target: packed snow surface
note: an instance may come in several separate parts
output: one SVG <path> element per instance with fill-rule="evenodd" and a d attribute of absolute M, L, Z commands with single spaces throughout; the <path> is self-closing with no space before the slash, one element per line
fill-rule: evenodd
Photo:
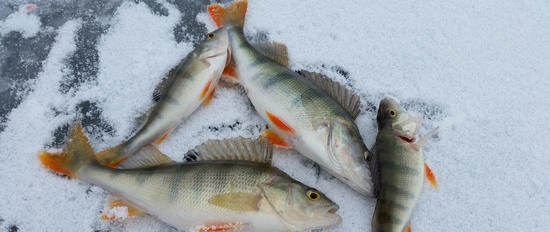
<path fill-rule="evenodd" d="M 425 159 L 438 179 L 439 189 L 426 185 L 411 220 L 413 231 L 550 231 L 550 154 L 545 146 L 550 140 L 550 124 L 547 118 L 550 112 L 550 3 L 546 1 L 331 1 L 250 0 L 244 32 L 250 40 L 266 40 L 285 43 L 288 47 L 292 69 L 321 72 L 355 90 L 362 97 L 362 111 L 356 122 L 368 147 L 372 147 L 376 134 L 376 110 L 381 99 L 388 96 L 398 99 L 408 111 L 424 116 L 420 135 L 439 125 L 439 133 L 424 146 Z M 137 119 L 153 105 L 151 95 L 155 86 L 169 70 L 188 54 L 206 31 L 214 28 L 205 11 L 206 1 L 142 1 L 62 1 L 55 3 L 39 0 L 31 11 L 25 1 L 8 1 L 0 4 L 0 92 L 8 101 L 21 101 L 8 109 L 2 105 L 0 121 L 0 231 L 175 231 L 172 227 L 147 215 L 119 221 L 105 221 L 98 219 L 107 209 L 108 193 L 97 187 L 52 173 L 39 163 L 35 153 L 42 149 L 56 150 L 62 147 L 69 124 L 81 119 L 94 149 L 100 150 L 119 144 L 132 135 L 139 125 Z M 181 124 L 159 149 L 180 162 L 185 152 L 207 140 L 239 136 L 256 137 L 266 125 L 255 112 L 242 89 L 221 86 L 209 106 L 201 108 Z M 376 200 L 362 197 L 292 150 L 275 149 L 274 164 L 294 178 L 318 189 L 340 205 L 339 213 L 344 219 L 342 224 L 322 231 L 369 231 Z M 13 65 L 23 63 L 35 59 L 39 69 L 35 74 L 27 69 L 13 69 Z M 32 73 L 27 79 L 16 78 L 25 73 Z"/>

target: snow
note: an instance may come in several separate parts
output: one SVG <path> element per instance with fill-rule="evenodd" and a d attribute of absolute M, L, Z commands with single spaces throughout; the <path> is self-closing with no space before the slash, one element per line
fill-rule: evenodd
<path fill-rule="evenodd" d="M 30 4 L 26 5 L 21 5 L 18 11 L 11 14 L 4 20 L 0 22 L 0 35 L 6 34 L 12 31 L 17 31 L 21 33 L 24 38 L 28 38 L 34 36 L 39 32 L 41 25 L 39 17 L 32 13 L 36 7 L 34 4 Z"/>
<path fill-rule="evenodd" d="M 288 46 L 292 69 L 319 71 L 357 91 L 362 96 L 362 112 L 356 121 L 368 147 L 373 145 L 376 134 L 376 111 L 379 101 L 386 96 L 396 97 L 409 111 L 423 116 L 422 135 L 438 125 L 439 133 L 424 146 L 425 158 L 440 182 L 437 191 L 427 184 L 411 220 L 414 231 L 542 231 L 550 229 L 550 154 L 544 145 L 550 140 L 548 119 L 550 75 L 550 4 L 546 1 L 369 1 L 295 1 L 265 0 L 249 2 L 245 33 L 253 39 L 259 34 Z M 147 215 L 111 222 L 98 219 L 106 209 L 108 193 L 97 187 L 53 174 L 42 167 L 36 158 L 36 151 L 52 146 L 57 129 L 82 117 L 78 106 L 84 101 L 94 102 L 100 110 L 101 119 L 114 129 L 105 133 L 97 132 L 100 126 L 89 124 L 86 128 L 95 149 L 99 150 L 123 142 L 136 128 L 135 119 L 152 105 L 151 94 L 157 82 L 194 47 L 193 41 L 177 41 L 173 31 L 182 16 L 190 13 L 167 2 L 159 1 L 168 14 L 158 14 L 149 4 L 127 1 L 118 6 L 112 18 L 102 19 L 110 26 L 101 36 L 96 46 L 99 58 L 97 77 L 70 89 L 68 93 L 59 92 L 60 84 L 69 73 L 68 59 L 77 50 L 76 39 L 84 20 L 71 18 L 56 30 L 57 35 L 36 79 L 30 82 L 32 90 L 9 114 L 5 129 L 0 132 L 0 186 L 0 230 L 7 230 L 15 226 L 22 231 L 172 231 L 171 227 Z M 207 140 L 239 136 L 256 137 L 265 125 L 251 106 L 242 89 L 219 87 L 210 105 L 198 110 L 179 127 L 159 149 L 179 161 L 186 151 Z M 318 189 L 340 205 L 339 213 L 344 219 L 342 224 L 323 231 L 369 231 L 375 200 L 363 198 L 324 172 L 318 172 L 314 165 L 292 150 L 275 149 L 274 164 L 294 178 Z M 28 12 L 23 4 L 0 20 L 0 36 L 16 30 L 24 39 L 39 35 L 43 29 L 38 12 Z M 210 30 L 214 28 L 203 9 L 195 20 L 205 23 Z"/>

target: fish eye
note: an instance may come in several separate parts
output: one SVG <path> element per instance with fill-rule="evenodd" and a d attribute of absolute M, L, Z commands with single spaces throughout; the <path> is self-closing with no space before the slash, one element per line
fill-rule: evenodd
<path fill-rule="evenodd" d="M 209 38 L 210 40 L 215 38 L 215 33 L 211 32 L 213 33 L 208 33 L 207 36 L 208 40 Z"/>
<path fill-rule="evenodd" d="M 391 118 L 395 118 L 396 116 L 397 115 L 395 110 L 394 109 L 390 109 L 389 108 L 388 113 Z"/>
<path fill-rule="evenodd" d="M 309 189 L 308 191 L 307 189 L 306 196 L 307 196 L 309 200 L 315 201 L 319 199 L 320 198 L 320 194 L 314 189 Z"/>

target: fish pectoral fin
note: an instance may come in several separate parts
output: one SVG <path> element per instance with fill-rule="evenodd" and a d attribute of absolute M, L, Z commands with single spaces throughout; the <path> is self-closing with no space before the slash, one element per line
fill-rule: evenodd
<path fill-rule="evenodd" d="M 259 43 L 255 43 L 251 45 L 261 54 L 275 62 L 283 66 L 288 68 L 289 67 L 289 63 L 287 47 L 286 45 L 281 43 L 275 42 L 263 42 Z"/>
<path fill-rule="evenodd" d="M 237 231 L 242 230 L 244 226 L 245 225 L 239 222 L 222 222 L 220 223 L 211 223 L 198 226 L 195 227 L 197 232 L 218 232 Z"/>
<path fill-rule="evenodd" d="M 109 201 L 109 209 L 99 217 L 103 220 L 122 220 L 131 217 L 139 215 L 143 213 L 143 211 L 132 205 L 120 199 L 112 198 Z M 125 212 L 123 211 L 126 210 Z"/>
<path fill-rule="evenodd" d="M 137 168 L 156 166 L 175 163 L 172 159 L 158 150 L 155 146 L 151 145 L 146 145 L 139 150 L 132 156 L 127 159 L 123 162 L 117 167 L 124 169 Z"/>
<path fill-rule="evenodd" d="M 209 140 L 191 150 L 185 154 L 184 159 L 188 162 L 211 160 L 228 160 L 235 161 L 235 160 L 256 162 L 260 163 L 271 164 L 272 156 L 272 146 L 268 141 L 260 139 L 250 139 L 240 137 L 234 138 L 219 140 Z"/>
<path fill-rule="evenodd" d="M 425 170 L 425 175 L 428 180 L 432 186 L 436 189 L 438 187 L 436 179 L 434 174 L 430 167 L 425 163 L 424 162 Z"/>
<path fill-rule="evenodd" d="M 270 143 L 279 147 L 286 148 L 291 148 L 291 144 L 274 131 L 272 130 L 267 129 L 263 131 L 262 131 L 260 135 L 262 137 L 267 139 Z"/>
<path fill-rule="evenodd" d="M 232 210 L 241 212 L 258 211 L 259 209 L 258 204 L 262 198 L 261 194 L 248 193 L 242 192 L 235 192 L 231 193 L 218 194 L 212 197 L 208 200 L 209 203 L 220 207 Z"/>
<path fill-rule="evenodd" d="M 207 97 L 205 101 L 203 103 L 203 107 L 205 107 L 209 105 L 215 93 L 216 89 L 216 87 L 214 87 Z"/>
<path fill-rule="evenodd" d="M 304 70 L 296 71 L 307 79 L 311 80 L 316 85 L 322 89 L 331 97 L 341 105 L 352 117 L 354 119 L 359 115 L 361 102 L 360 101 L 360 96 L 358 95 L 352 90 L 320 73 L 306 71 Z"/>

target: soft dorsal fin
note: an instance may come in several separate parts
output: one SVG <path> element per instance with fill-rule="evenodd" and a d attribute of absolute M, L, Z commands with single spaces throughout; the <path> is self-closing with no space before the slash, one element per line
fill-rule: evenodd
<path fill-rule="evenodd" d="M 143 147 L 139 150 L 132 156 L 131 156 L 126 160 L 117 166 L 117 168 L 125 169 L 149 167 L 175 163 L 172 159 L 158 150 L 154 145 L 148 145 Z"/>
<path fill-rule="evenodd" d="M 313 82 L 322 89 L 326 91 L 326 93 L 343 106 L 344 109 L 355 119 L 360 112 L 360 97 L 351 90 L 347 88 L 343 85 L 319 73 L 311 72 L 303 70 L 296 71 Z"/>
<path fill-rule="evenodd" d="M 255 43 L 251 45 L 258 51 L 258 52 L 279 64 L 286 67 L 289 67 L 288 54 L 286 45 L 276 42 L 261 42 L 259 43 Z"/>
<path fill-rule="evenodd" d="M 184 160 L 190 162 L 194 161 L 217 160 L 234 160 L 249 161 L 268 164 L 271 164 L 272 156 L 272 145 L 264 139 L 251 139 L 239 137 L 237 138 L 233 138 L 221 140 L 209 140 L 190 151 L 184 156 Z"/>

